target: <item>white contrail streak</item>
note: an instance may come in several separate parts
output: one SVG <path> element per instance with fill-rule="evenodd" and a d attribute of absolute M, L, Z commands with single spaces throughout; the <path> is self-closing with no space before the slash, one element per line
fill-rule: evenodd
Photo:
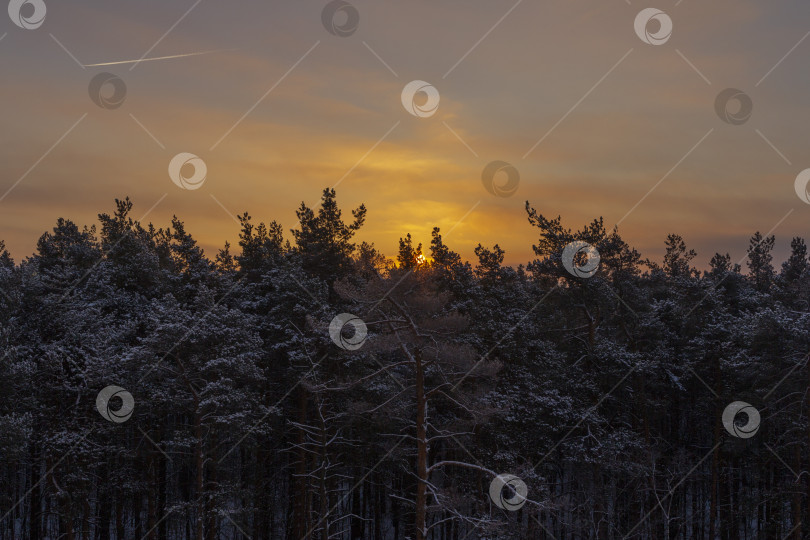
<path fill-rule="evenodd" d="M 236 49 L 222 49 L 218 50 L 203 51 L 184 54 L 150 58 L 145 58 L 138 60 L 130 60 L 111 62 L 92 64 L 87 64 L 83 67 L 93 67 L 117 65 L 130 64 L 141 62 L 179 58 L 202 55 L 228 51 L 238 50 Z"/>

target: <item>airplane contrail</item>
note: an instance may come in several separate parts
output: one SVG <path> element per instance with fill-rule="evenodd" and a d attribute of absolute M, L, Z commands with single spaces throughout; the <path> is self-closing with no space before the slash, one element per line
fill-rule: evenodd
<path fill-rule="evenodd" d="M 84 64 L 84 67 L 94 67 L 127 64 L 159 60 L 172 59 L 209 54 L 236 50 L 238 49 L 220 49 L 216 50 L 204 51 L 160 57 L 149 58 L 145 58 L 138 60 L 130 60 L 90 64 Z"/>

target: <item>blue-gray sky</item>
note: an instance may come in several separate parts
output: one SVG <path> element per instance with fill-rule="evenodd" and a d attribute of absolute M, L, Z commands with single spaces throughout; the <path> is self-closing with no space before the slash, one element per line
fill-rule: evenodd
<path fill-rule="evenodd" d="M 0 16 L 0 69 L 3 73 L 0 196 L 22 179 L 0 202 L 0 234 L 17 260 L 33 251 L 36 239 L 61 216 L 88 225 L 118 197 L 131 196 L 137 218 L 159 201 L 146 219 L 162 226 L 176 213 L 210 254 L 239 231 L 230 213 L 250 212 L 257 220 L 278 220 L 288 229 L 295 225 L 295 209 L 302 200 L 314 205 L 322 188 L 336 184 L 340 204 L 348 210 L 364 201 L 370 210 L 361 236 L 391 256 L 406 232 L 427 244 L 432 226 L 451 230 L 446 242 L 469 259 L 477 243 L 504 246 L 510 264 L 529 261 L 535 233 L 526 222 L 523 201 L 575 228 L 601 215 L 609 227 L 618 222 L 624 239 L 650 257 L 660 258 L 666 234 L 678 231 L 698 253 L 701 267 L 719 250 L 741 260 L 751 233 L 776 228 L 778 258 L 784 258 L 791 236 L 807 234 L 810 210 L 793 192 L 795 175 L 810 166 L 810 85 L 809 58 L 810 4 L 797 0 L 779 2 L 667 0 L 651 4 L 634 1 L 441 0 L 437 1 L 350 0 L 360 15 L 359 29 L 348 38 L 328 34 L 320 19 L 326 1 L 216 1 L 46 2 L 47 16 L 41 27 L 27 31 Z M 206 162 L 209 174 L 202 188 L 187 192 L 171 183 L 166 167 L 179 152 L 193 152 Z M 401 105 L 401 90 L 417 78 L 432 83 L 442 96 L 438 112 L 429 118 L 412 117 Z M 641 42 L 632 25 L 639 10 L 652 6 L 664 11 L 673 21 L 672 37 L 660 47 Z M 751 119 L 741 125 L 727 125 L 714 113 L 715 96 L 729 86 L 745 91 L 755 104 Z M 114 73 L 127 84 L 126 102 L 115 111 L 96 107 L 88 96 L 88 82 L 100 72 Z M 482 187 L 481 170 L 492 160 L 508 161 L 520 171 L 521 181 L 515 195 L 495 198 Z M 152 62 L 83 68 L 79 65 L 191 53 L 224 49 L 228 51 Z"/>

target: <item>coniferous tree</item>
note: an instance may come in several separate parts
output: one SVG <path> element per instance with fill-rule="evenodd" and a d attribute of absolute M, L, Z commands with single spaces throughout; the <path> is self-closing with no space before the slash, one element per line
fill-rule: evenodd
<path fill-rule="evenodd" d="M 750 272 L 750 276 L 754 283 L 756 290 L 760 292 L 768 292 L 774 276 L 774 269 L 772 265 L 772 256 L 771 252 L 774 246 L 775 240 L 775 236 L 763 237 L 758 230 L 750 240 L 748 250 L 748 265 Z"/>
<path fill-rule="evenodd" d="M 296 246 L 295 250 L 300 256 L 304 269 L 320 278 L 331 282 L 337 277 L 341 277 L 350 271 L 352 256 L 356 248 L 352 238 L 365 222 L 366 208 L 362 204 L 351 212 L 354 219 L 349 225 L 343 221 L 341 211 L 337 205 L 335 189 L 326 188 L 323 193 L 317 213 L 302 202 L 296 213 L 301 227 L 292 231 Z"/>
<path fill-rule="evenodd" d="M 363 205 L 344 223 L 333 190 L 326 190 L 319 209 L 301 208 L 291 244 L 276 221 L 265 224 L 241 215 L 235 251 L 229 243 L 210 259 L 178 216 L 161 228 L 132 219 L 133 201 L 117 200 L 111 213 L 101 213 L 97 229 L 61 219 L 37 241 L 36 252 L 16 263 L 0 241 L 0 540 L 93 539 L 340 538 L 421 539 L 524 538 L 802 538 L 808 535 L 810 448 L 810 264 L 804 239 L 793 238 L 789 257 L 774 271 L 775 237 L 752 236 L 745 274 L 729 254 L 714 254 L 704 272 L 681 236 L 668 235 L 663 261 L 646 260 L 600 218 L 573 230 L 527 206 L 528 225 L 536 232 L 535 261 L 512 268 L 502 248 L 477 245 L 473 265 L 462 259 L 435 227 L 427 253 L 406 234 L 393 260 L 355 237 L 366 217 Z M 528 496 L 520 511 L 503 510 L 489 495 L 490 482 L 501 473 L 513 473 L 527 484 Z M 95 408 L 100 390 L 117 385 L 134 397 L 133 415 L 118 423 Z M 725 406 L 742 400 L 760 411 L 760 428 L 747 439 L 722 422 Z M 572 273 L 562 254 L 571 242 L 585 242 L 599 253 L 599 267 L 587 275 Z M 345 328 L 337 337 L 329 327 L 348 318 L 366 325 L 365 340 Z"/>

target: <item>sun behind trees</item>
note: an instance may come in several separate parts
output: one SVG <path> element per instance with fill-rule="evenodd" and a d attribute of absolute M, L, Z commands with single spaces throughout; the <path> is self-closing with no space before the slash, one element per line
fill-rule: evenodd
<path fill-rule="evenodd" d="M 130 200 L 117 201 L 113 214 L 100 214 L 100 226 L 81 227 L 63 218 L 37 242 L 36 253 L 16 265 L 0 241 L 0 539 L 179 538 L 327 539 L 600 538 L 800 538 L 809 534 L 810 494 L 810 366 L 810 265 L 804 240 L 793 238 L 791 255 L 778 270 L 772 263 L 773 236 L 753 235 L 744 265 L 719 252 L 704 273 L 691 266 L 696 253 L 675 233 L 666 238 L 663 262 L 647 261 L 599 218 L 576 231 L 526 205 L 528 224 L 536 230 L 535 260 L 516 268 L 505 266 L 501 247 L 475 247 L 476 262 L 463 261 L 435 228 L 425 249 L 408 234 L 400 239 L 395 262 L 358 238 L 368 210 L 361 204 L 344 219 L 333 190 L 325 189 L 319 208 L 299 207 L 299 225 L 288 237 L 277 222 L 256 222 L 245 212 L 236 251 L 227 245 L 210 260 L 177 217 L 165 229 L 133 221 Z M 762 414 L 762 426 L 754 438 L 735 438 L 722 428 L 722 410 L 733 401 L 752 403 Z M 108 422 L 95 410 L 98 391 L 112 384 L 126 390 L 135 400 L 131 418 Z M 504 472 L 517 476 L 527 485 L 527 500 L 515 511 L 503 510 L 488 494 L 494 477 Z M 365 334 L 330 336 L 330 323 L 341 314 L 363 322 Z"/>

